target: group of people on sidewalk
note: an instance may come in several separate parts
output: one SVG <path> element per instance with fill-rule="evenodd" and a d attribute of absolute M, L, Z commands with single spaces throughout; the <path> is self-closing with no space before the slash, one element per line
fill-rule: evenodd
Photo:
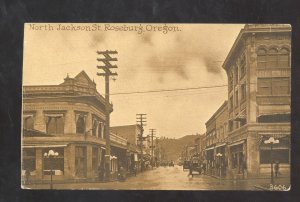
<path fill-rule="evenodd" d="M 124 167 L 123 165 L 120 165 L 117 173 L 117 179 L 120 181 L 125 181 L 128 175 L 129 174 L 136 176 L 137 174 L 137 166 L 134 164 L 130 167 L 129 172 L 128 174 L 128 172 Z M 98 180 L 101 182 L 107 181 L 108 179 L 107 173 L 105 167 L 106 166 L 99 166 L 98 169 Z"/>

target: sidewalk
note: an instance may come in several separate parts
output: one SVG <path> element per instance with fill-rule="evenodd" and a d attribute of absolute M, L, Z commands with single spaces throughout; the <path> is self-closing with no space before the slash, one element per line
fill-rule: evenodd
<path fill-rule="evenodd" d="M 286 191 L 290 190 L 290 177 L 288 176 L 280 176 L 276 178 L 274 178 L 274 183 L 272 186 L 270 177 L 265 175 L 254 178 L 242 179 L 235 179 L 221 178 L 218 176 L 207 174 L 205 175 L 215 179 L 219 179 L 222 182 L 226 184 L 230 184 L 237 189 L 239 189 L 243 190 L 244 188 L 248 189 L 266 191 Z"/>

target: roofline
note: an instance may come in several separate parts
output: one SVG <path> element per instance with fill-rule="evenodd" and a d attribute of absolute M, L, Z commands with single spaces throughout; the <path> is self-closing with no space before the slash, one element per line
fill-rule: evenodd
<path fill-rule="evenodd" d="M 269 27 L 266 26 L 268 25 L 266 24 L 261 24 L 257 25 L 263 26 L 265 25 L 266 27 L 262 27 L 252 28 L 250 27 L 254 25 L 252 25 L 246 24 L 240 31 L 237 37 L 224 62 L 222 66 L 223 69 L 227 70 L 228 67 L 227 67 L 230 60 L 233 56 L 233 55 L 236 50 L 236 49 L 241 42 L 242 36 L 243 38 L 246 34 L 257 33 L 278 33 L 291 32 L 291 26 L 287 24 L 278 25 L 274 24 L 269 24 Z"/>
<path fill-rule="evenodd" d="M 206 125 L 219 115 L 222 110 L 226 108 L 224 107 L 227 106 L 228 102 L 226 99 L 223 103 L 217 110 L 209 119 L 205 124 Z"/>

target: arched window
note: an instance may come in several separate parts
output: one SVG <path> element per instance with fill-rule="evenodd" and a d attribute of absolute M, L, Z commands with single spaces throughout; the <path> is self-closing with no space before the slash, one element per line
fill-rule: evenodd
<path fill-rule="evenodd" d="M 288 49 L 287 48 L 283 48 L 279 51 L 278 60 L 278 66 L 281 67 L 289 67 L 290 65 L 290 59 L 289 57 L 290 53 Z"/>
<path fill-rule="evenodd" d="M 257 67 L 260 68 L 285 68 L 290 67 L 290 54 L 289 49 L 285 48 L 280 49 L 279 52 L 276 48 L 272 48 L 267 51 L 264 49 L 262 48 L 257 51 Z"/>
<path fill-rule="evenodd" d="M 80 115 L 82 114 L 78 115 L 78 117 L 76 123 L 76 132 L 77 134 L 81 134 L 85 133 L 85 119 L 84 115 Z"/>
<path fill-rule="evenodd" d="M 268 51 L 267 64 L 267 68 L 274 68 L 278 67 L 278 51 L 274 48 L 273 48 Z"/>

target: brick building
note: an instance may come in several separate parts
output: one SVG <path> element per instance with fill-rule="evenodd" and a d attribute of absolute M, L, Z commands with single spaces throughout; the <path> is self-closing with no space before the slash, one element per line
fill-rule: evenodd
<path fill-rule="evenodd" d="M 228 151 L 227 152 L 228 122 L 228 104 L 226 100 L 220 107 L 206 123 L 206 147 L 205 152 L 206 150 L 207 169 L 208 173 L 212 174 L 217 175 L 221 172 L 222 175 L 225 176 L 227 167 Z M 222 156 L 217 156 L 220 155 Z"/>
<path fill-rule="evenodd" d="M 99 168 L 104 169 L 105 143 L 104 133 L 105 115 L 105 99 L 96 91 L 96 85 L 88 76 L 83 70 L 75 78 L 66 77 L 63 83 L 56 85 L 23 86 L 23 125 L 22 148 L 22 174 L 29 169 L 31 176 L 31 180 L 44 182 L 50 179 L 50 171 L 53 170 L 53 180 L 96 180 L 99 176 Z M 118 163 L 126 158 L 127 140 L 115 134 L 111 133 L 111 163 L 110 170 L 113 177 L 118 169 Z M 59 154 L 56 158 L 45 158 L 44 156 L 49 150 L 53 150 Z M 112 104 L 110 108 L 112 112 Z"/>
<path fill-rule="evenodd" d="M 133 168 L 134 164 L 139 172 L 141 169 L 141 145 L 139 139 L 140 134 L 142 129 L 140 125 L 136 124 L 137 125 L 128 125 L 118 126 L 114 126 L 110 128 L 110 131 L 118 135 L 118 136 L 122 136 L 123 138 L 127 139 L 128 145 L 128 151 L 129 153 L 127 159 L 128 157 L 128 166 L 127 164 L 128 170 L 134 169 Z"/>
<path fill-rule="evenodd" d="M 274 144 L 273 155 L 273 161 L 276 160 L 280 162 L 280 169 L 282 174 L 289 174 L 290 170 L 290 90 L 291 61 L 290 57 L 291 45 L 291 27 L 288 25 L 246 25 L 240 32 L 223 65 L 228 77 L 228 108 L 229 116 L 228 127 L 229 131 L 227 140 L 229 153 L 228 164 L 231 176 L 236 177 L 243 175 L 243 177 L 255 177 L 270 173 L 270 145 L 265 145 L 264 140 L 273 137 L 279 140 L 280 144 Z"/>

